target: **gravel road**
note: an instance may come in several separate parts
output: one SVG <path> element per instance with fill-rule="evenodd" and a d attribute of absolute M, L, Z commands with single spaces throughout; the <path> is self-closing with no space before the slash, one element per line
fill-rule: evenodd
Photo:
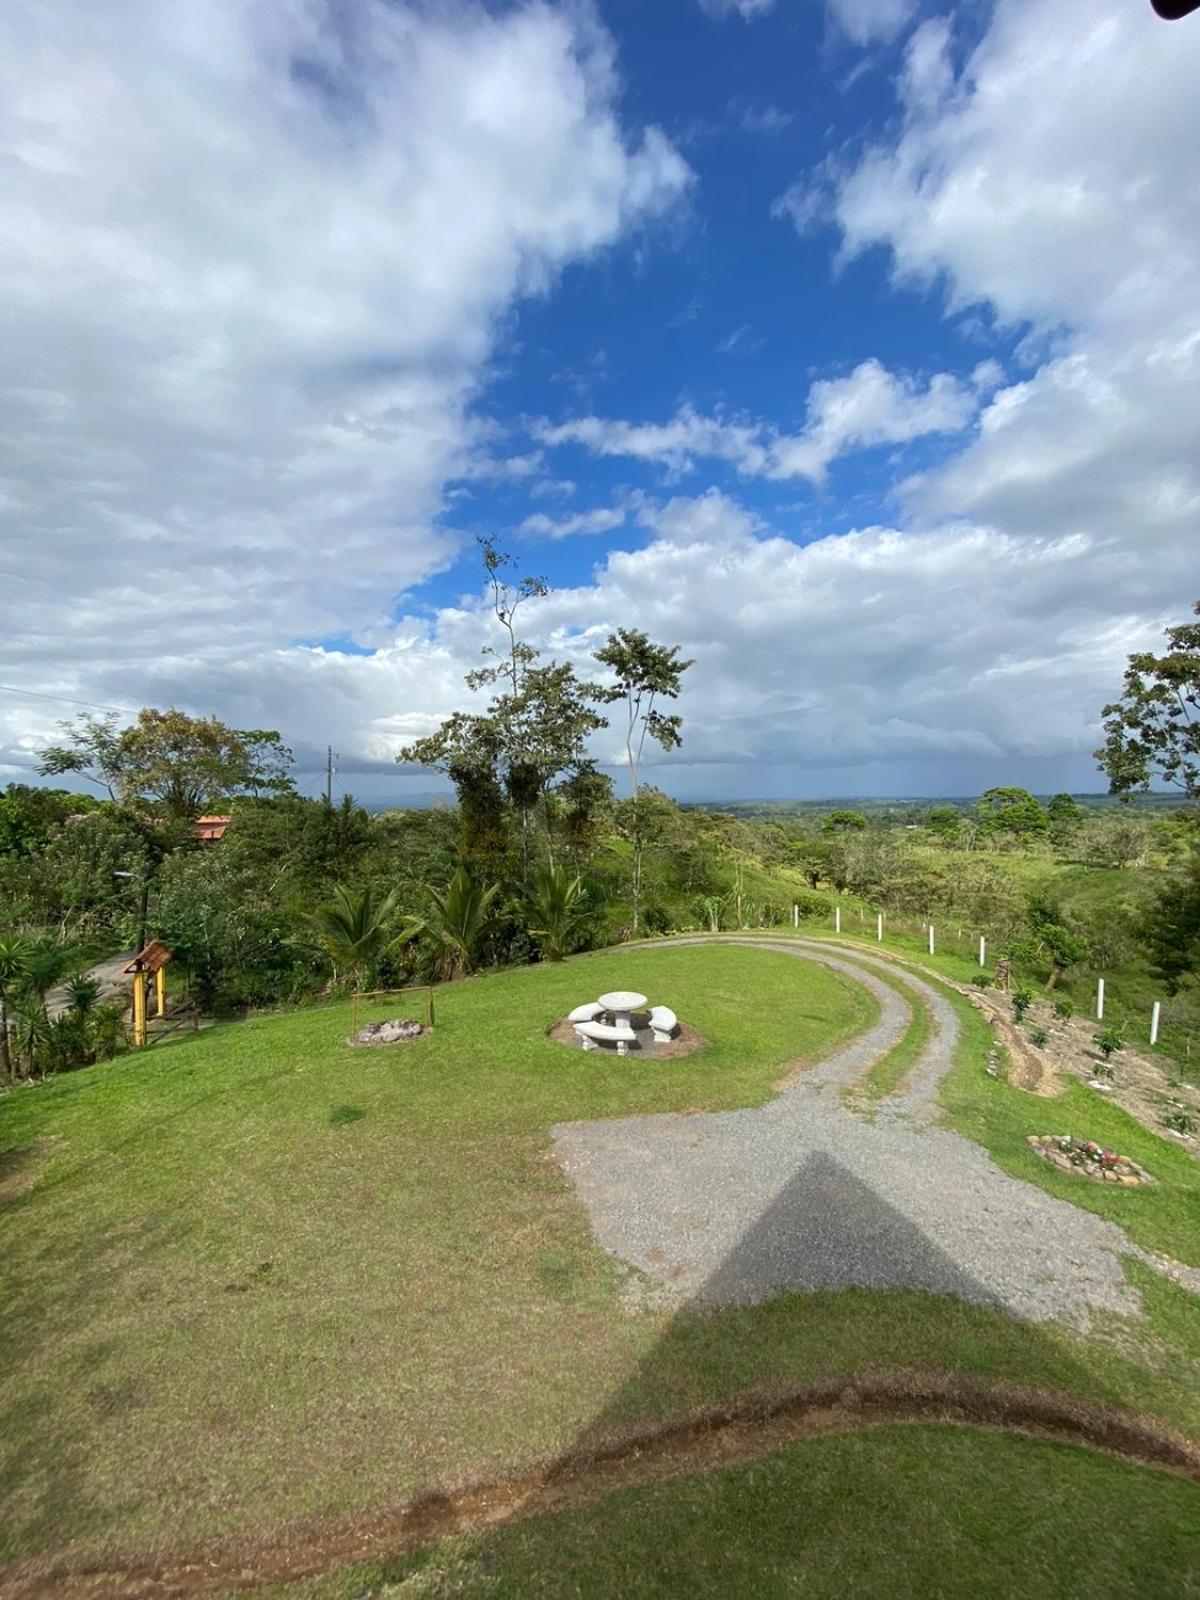
<path fill-rule="evenodd" d="M 950 1063 L 957 1035 L 957 1016 L 941 996 L 912 972 L 841 947 L 745 939 L 767 959 L 816 960 L 863 983 L 881 1001 L 882 1017 L 865 1035 L 802 1075 L 761 1108 L 713 1114 L 661 1115 L 559 1125 L 552 1131 L 557 1156 L 588 1211 L 596 1236 L 606 1250 L 659 1286 L 653 1299 L 664 1303 L 748 1304 L 787 1290 L 912 1287 L 994 1306 L 1024 1319 L 1086 1327 L 1095 1312 L 1138 1315 L 1141 1297 L 1122 1275 L 1122 1253 L 1148 1259 L 1120 1227 L 1000 1171 L 981 1147 L 933 1122 L 937 1085 Z M 896 991 L 908 988 L 930 1006 L 937 1027 L 903 1091 L 885 1103 L 872 1123 L 846 1109 L 839 1092 L 905 1031 L 909 1009 Z"/>

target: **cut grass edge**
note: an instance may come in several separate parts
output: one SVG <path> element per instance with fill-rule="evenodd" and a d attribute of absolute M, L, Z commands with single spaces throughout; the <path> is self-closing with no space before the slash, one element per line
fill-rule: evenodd
<path fill-rule="evenodd" d="M 365 1562 L 394 1559 L 411 1551 L 534 1515 L 585 1508 L 618 1490 L 704 1474 L 768 1455 L 806 1439 L 903 1424 L 956 1426 L 1060 1443 L 1200 1483 L 1200 1445 L 1154 1418 L 1048 1389 L 934 1373 L 870 1371 L 785 1392 L 758 1393 L 668 1421 L 645 1425 L 515 1475 L 394 1505 L 370 1516 L 280 1529 L 266 1537 L 111 1567 L 32 1560 L 0 1572 L 0 1595 L 6 1600 L 85 1596 L 92 1600 L 147 1600 L 225 1594 L 301 1580 Z"/>

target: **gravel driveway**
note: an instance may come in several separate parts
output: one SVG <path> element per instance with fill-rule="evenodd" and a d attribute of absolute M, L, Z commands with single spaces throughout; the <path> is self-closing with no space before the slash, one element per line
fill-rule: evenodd
<path fill-rule="evenodd" d="M 1151 1260 L 1119 1227 L 999 1170 L 982 1147 L 933 1123 L 937 1085 L 952 1060 L 958 1018 L 939 993 L 906 969 L 828 945 L 744 940 L 769 960 L 810 959 L 852 976 L 879 998 L 883 1015 L 872 1029 L 796 1080 L 761 1108 L 711 1114 L 642 1116 L 554 1127 L 555 1153 L 585 1205 L 600 1245 L 659 1285 L 655 1301 L 747 1305 L 786 1290 L 911 1287 L 993 1305 L 1021 1318 L 1087 1327 L 1093 1311 L 1138 1315 L 1141 1295 L 1124 1280 L 1121 1254 Z M 885 1102 L 873 1123 L 845 1109 L 839 1091 L 904 1033 L 910 1011 L 895 990 L 907 988 L 924 999 L 937 1027 L 902 1093 Z"/>

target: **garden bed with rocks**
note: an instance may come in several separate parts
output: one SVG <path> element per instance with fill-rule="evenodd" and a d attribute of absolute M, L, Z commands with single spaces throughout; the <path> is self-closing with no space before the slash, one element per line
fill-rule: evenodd
<path fill-rule="evenodd" d="M 1092 1180 L 1130 1187 L 1150 1186 L 1156 1181 L 1145 1169 L 1129 1158 L 1091 1141 L 1080 1140 L 1070 1135 L 1047 1135 L 1029 1135 L 1027 1140 L 1034 1153 L 1061 1169 Z"/>

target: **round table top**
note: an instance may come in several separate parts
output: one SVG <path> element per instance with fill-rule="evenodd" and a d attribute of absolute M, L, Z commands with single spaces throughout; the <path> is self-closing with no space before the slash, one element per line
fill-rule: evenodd
<path fill-rule="evenodd" d="M 625 1012 L 637 1010 L 645 1006 L 647 1002 L 647 996 L 631 991 L 614 991 L 598 996 L 598 1003 L 608 1011 Z"/>

